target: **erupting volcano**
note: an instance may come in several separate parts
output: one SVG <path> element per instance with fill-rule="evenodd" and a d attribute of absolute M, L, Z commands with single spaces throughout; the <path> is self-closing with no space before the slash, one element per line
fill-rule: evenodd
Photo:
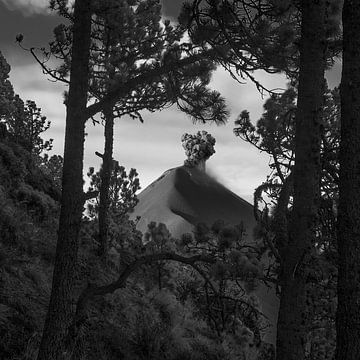
<path fill-rule="evenodd" d="M 194 225 L 201 223 L 211 224 L 220 219 L 229 224 L 235 225 L 240 223 L 244 223 L 246 234 L 245 241 L 249 244 L 254 243 L 253 230 L 256 224 L 253 212 L 253 206 L 215 180 L 206 173 L 205 164 L 206 160 L 214 153 L 215 139 L 205 131 L 193 135 L 185 134 L 182 138 L 182 143 L 187 155 L 184 165 L 167 170 L 162 175 L 139 194 L 139 201 L 131 217 L 139 216 L 138 229 L 144 232 L 151 221 L 164 223 L 170 231 L 174 238 L 180 238 L 182 234 L 192 232 Z M 261 284 L 255 292 L 260 302 L 261 310 L 269 322 L 269 327 L 263 332 L 263 341 L 270 343 L 275 345 L 276 333 L 276 322 L 279 302 L 274 289 Z M 265 256 L 262 261 L 266 265 L 269 260 Z"/>

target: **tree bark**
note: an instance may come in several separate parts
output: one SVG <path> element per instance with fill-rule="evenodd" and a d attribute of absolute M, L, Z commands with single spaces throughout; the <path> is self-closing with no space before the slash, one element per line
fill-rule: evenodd
<path fill-rule="evenodd" d="M 65 136 L 61 207 L 55 263 L 50 301 L 37 360 L 57 360 L 66 357 L 65 338 L 73 316 L 73 304 L 74 280 L 76 273 L 78 246 L 78 239 L 84 203 L 83 184 L 83 154 L 85 133 L 84 133 L 89 71 L 88 71 L 91 25 L 91 13 L 90 8 L 91 0 L 76 0 L 74 11 L 74 21 L 71 70 L 69 92 L 67 104 L 66 127 Z"/>
<path fill-rule="evenodd" d="M 345 0 L 343 7 L 343 52 L 342 77 L 340 90 L 341 102 L 341 130 L 340 153 L 339 200 L 337 237 L 338 241 L 338 304 L 336 320 L 337 337 L 336 360 L 358 360 L 360 356 L 360 121 L 359 117 L 360 111 L 360 40 L 359 36 L 360 26 L 360 2 L 352 0 Z"/>
<path fill-rule="evenodd" d="M 104 131 L 105 139 L 104 153 L 102 157 L 103 160 L 100 175 L 101 182 L 100 187 L 100 193 L 99 216 L 98 220 L 99 222 L 99 255 L 105 258 L 108 250 L 109 217 L 110 197 L 110 184 L 113 165 L 113 130 L 114 124 L 113 107 L 112 105 L 108 105 L 103 112 L 105 120 L 105 127 Z"/>
<path fill-rule="evenodd" d="M 301 360 L 305 359 L 306 327 L 308 321 L 306 311 L 306 288 L 307 266 L 309 262 L 317 224 L 320 184 L 320 146 L 321 110 L 323 98 L 326 40 L 325 35 L 325 0 L 302 0 L 301 5 L 302 18 L 301 29 L 300 58 L 298 99 L 297 105 L 296 124 L 295 164 L 293 177 L 294 187 L 293 207 L 289 227 L 288 242 L 279 247 L 279 251 L 281 259 L 281 271 L 279 277 L 281 291 L 277 330 L 277 360 Z"/>

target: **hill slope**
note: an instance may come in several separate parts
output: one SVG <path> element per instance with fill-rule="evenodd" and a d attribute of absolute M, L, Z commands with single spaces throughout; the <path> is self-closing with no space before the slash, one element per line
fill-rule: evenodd
<path fill-rule="evenodd" d="M 195 168 L 181 166 L 167 171 L 138 195 L 139 201 L 132 215 L 141 217 L 138 223 L 138 229 L 144 232 L 151 221 L 165 223 L 174 237 L 179 237 L 186 232 L 191 232 L 194 225 L 200 222 L 211 224 L 217 220 L 222 219 L 231 224 L 244 223 L 247 235 L 246 239 L 250 244 L 253 240 L 253 229 L 256 223 L 253 213 L 253 206 L 245 201 L 205 173 Z M 262 310 L 272 326 L 264 336 L 264 340 L 275 345 L 276 333 L 276 323 L 278 307 L 278 299 L 274 290 L 261 285 L 256 292 L 261 304 Z"/>

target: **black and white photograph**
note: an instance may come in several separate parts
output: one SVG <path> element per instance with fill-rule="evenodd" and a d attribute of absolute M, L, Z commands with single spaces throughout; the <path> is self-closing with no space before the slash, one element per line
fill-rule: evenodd
<path fill-rule="evenodd" d="M 360 0 L 0 0 L 0 360 L 360 360 Z"/>

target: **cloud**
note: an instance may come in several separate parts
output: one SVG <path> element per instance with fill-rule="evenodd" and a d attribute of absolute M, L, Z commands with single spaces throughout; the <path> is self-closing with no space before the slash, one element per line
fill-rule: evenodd
<path fill-rule="evenodd" d="M 9 10 L 14 11 L 16 10 L 21 11 L 24 16 L 30 16 L 38 14 L 50 14 L 49 4 L 49 0 L 0 0 Z"/>

